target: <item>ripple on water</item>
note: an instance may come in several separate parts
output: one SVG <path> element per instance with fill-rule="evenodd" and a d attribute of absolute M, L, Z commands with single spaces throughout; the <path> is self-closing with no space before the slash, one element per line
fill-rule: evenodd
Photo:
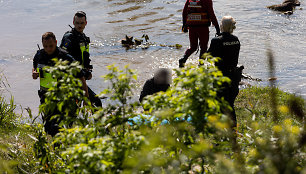
<path fill-rule="evenodd" d="M 72 22 L 71 17 L 76 10 L 83 9 L 88 15 L 88 25 L 85 32 L 91 37 L 93 44 L 90 51 L 94 65 L 94 79 L 107 72 L 105 66 L 115 63 L 121 66 L 128 64 L 139 72 L 139 84 L 143 84 L 146 79 L 150 77 L 157 68 L 162 67 L 176 68 L 180 59 L 189 45 L 188 34 L 181 33 L 181 14 L 185 1 L 179 0 L 113 0 L 103 1 L 91 0 L 74 2 L 57 0 L 50 1 L 32 0 L 4 0 L 0 0 L 0 17 L 7 25 L 0 27 L 1 36 L 6 44 L 0 47 L 1 55 L 11 55 L 9 61 L 16 61 L 18 65 L 10 65 L 10 70 L 14 69 L 14 74 L 10 73 L 9 80 L 18 80 L 18 83 L 11 85 L 14 91 L 13 95 L 22 97 L 16 97 L 19 103 L 27 106 L 28 100 L 25 104 L 22 98 L 37 98 L 37 91 L 33 92 L 37 84 L 29 80 L 30 74 L 25 74 L 27 68 L 30 73 L 32 64 L 31 59 L 36 50 L 36 43 L 40 42 L 41 33 L 48 31 L 54 31 L 59 39 L 67 29 L 67 24 Z M 267 10 L 266 6 L 279 3 L 279 0 L 264 1 L 260 0 L 239 0 L 232 1 L 224 0 L 214 1 L 215 14 L 219 20 L 225 15 L 233 15 L 237 21 L 237 29 L 235 33 L 239 38 L 242 44 L 239 63 L 245 65 L 245 72 L 257 78 L 267 79 L 266 45 L 270 44 L 274 52 L 277 63 L 277 70 L 278 82 L 281 88 L 291 92 L 298 92 L 306 96 L 306 74 L 305 70 L 306 40 L 305 26 L 306 20 L 306 10 L 296 10 L 292 16 L 286 16 Z M 145 50 L 139 49 L 126 51 L 120 44 L 120 40 L 127 34 L 138 38 L 147 33 L 152 41 L 158 45 Z M 98 92 L 106 85 L 99 80 L 89 82 L 93 89 Z M 179 50 L 157 46 L 160 44 L 172 45 L 180 43 L 184 47 Z M 187 62 L 197 64 L 198 56 L 193 54 Z M 215 36 L 215 29 L 210 27 L 210 37 Z M 0 60 L 0 64 L 5 66 L 7 62 Z M 44 16 L 40 15 L 44 8 Z M 22 63 L 19 59 L 25 59 Z M 32 107 L 37 107 L 35 103 Z M 31 55 L 24 58 L 25 55 Z M 23 91 L 32 91 L 30 93 Z"/>

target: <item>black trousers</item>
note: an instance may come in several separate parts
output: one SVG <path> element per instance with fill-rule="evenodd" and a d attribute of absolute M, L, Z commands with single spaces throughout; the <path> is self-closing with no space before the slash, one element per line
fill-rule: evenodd
<path fill-rule="evenodd" d="M 233 122 L 233 127 L 237 127 L 237 120 L 234 103 L 237 96 L 238 96 L 239 92 L 239 84 L 241 80 L 242 73 L 242 69 L 235 69 L 231 71 L 222 70 L 223 74 L 223 75 L 231 79 L 231 83 L 229 84 L 223 84 L 222 89 L 218 92 L 218 96 L 220 97 L 224 97 L 224 99 L 228 102 L 232 109 L 230 112 L 228 111 L 223 111 L 230 114 L 231 118 Z"/>
<path fill-rule="evenodd" d="M 92 89 L 88 87 L 89 99 L 93 106 L 98 107 L 102 107 L 102 103 L 100 99 L 97 95 L 93 90 L 90 90 Z"/>
<path fill-rule="evenodd" d="M 233 109 L 230 111 L 226 111 L 228 110 L 222 111 L 230 115 L 233 123 L 233 127 L 236 127 L 237 125 L 237 119 L 235 109 L 234 103 L 237 96 L 239 92 L 239 86 L 233 86 L 230 84 L 225 84 L 227 85 L 223 85 L 223 89 L 221 89 L 218 95 L 220 96 L 218 97 L 224 97 L 225 101 L 227 101 L 230 106 Z"/>
<path fill-rule="evenodd" d="M 42 113 L 42 117 L 44 126 L 46 133 L 52 136 L 55 136 L 59 131 L 60 127 L 59 126 L 60 121 L 61 123 L 62 118 L 56 119 L 52 119 L 50 118 L 54 115 L 60 114 L 60 112 L 55 109 L 51 114 L 51 112 L 47 113 Z M 43 90 L 39 90 L 38 93 L 38 94 L 40 98 L 40 103 L 43 104 L 45 103 L 46 93 L 48 91 Z"/>
<path fill-rule="evenodd" d="M 47 133 L 52 136 L 54 136 L 58 133 L 60 128 L 59 125 L 62 120 L 63 120 L 63 116 L 61 116 L 57 119 L 52 119 L 51 120 L 52 116 L 59 114 L 57 115 L 63 115 L 56 109 L 51 112 L 53 113 L 42 113 L 43 122 L 46 133 Z M 102 107 L 102 103 L 99 97 L 97 97 L 95 93 L 88 87 L 89 97 L 90 100 L 95 107 Z M 40 102 L 41 104 L 45 103 L 46 93 L 48 91 L 44 90 L 40 90 L 39 89 L 38 94 L 40 98 Z M 73 110 L 70 115 L 74 115 Z"/>

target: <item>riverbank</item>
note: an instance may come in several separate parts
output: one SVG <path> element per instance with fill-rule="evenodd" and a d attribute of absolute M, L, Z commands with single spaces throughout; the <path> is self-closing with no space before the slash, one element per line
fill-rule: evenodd
<path fill-rule="evenodd" d="M 32 173 L 35 165 L 35 159 L 33 151 L 33 146 L 35 142 L 35 133 L 31 131 L 31 127 L 29 123 L 21 124 L 19 120 L 9 120 L 13 123 L 10 124 L 8 123 L 0 125 L 0 171 L 6 171 L 9 173 Z M 239 127 L 238 132 L 243 132 L 246 128 L 246 124 L 247 120 L 253 119 L 254 115 L 261 117 L 261 116 L 268 117 L 272 116 L 272 111 L 270 103 L 270 97 L 269 88 L 257 87 L 252 87 L 241 90 L 239 95 L 236 101 L 236 110 L 238 119 Z M 287 110 L 290 98 L 294 95 L 278 90 L 277 91 L 277 99 L 279 106 L 280 113 L 280 117 L 282 120 L 286 118 Z M 14 117 L 13 119 L 18 119 L 18 117 Z"/>

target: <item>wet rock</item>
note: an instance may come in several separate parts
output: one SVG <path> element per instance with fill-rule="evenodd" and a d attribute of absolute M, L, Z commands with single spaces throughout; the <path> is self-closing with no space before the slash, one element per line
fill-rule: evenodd
<path fill-rule="evenodd" d="M 142 44 L 143 42 L 143 40 L 137 39 L 135 39 L 135 45 L 137 45 L 137 46 Z"/>
<path fill-rule="evenodd" d="M 296 0 L 286 0 L 282 3 L 292 3 L 296 6 L 300 6 L 300 1 Z"/>
<path fill-rule="evenodd" d="M 255 78 L 247 74 L 244 74 L 243 72 L 242 77 L 244 79 L 245 79 L 253 81 L 259 81 L 257 82 L 263 81 L 263 80 L 259 78 Z"/>
<path fill-rule="evenodd" d="M 267 80 L 269 81 L 276 81 L 277 79 L 277 77 L 272 77 Z"/>
<path fill-rule="evenodd" d="M 247 87 L 251 87 L 253 86 L 249 83 L 244 81 L 240 81 L 242 82 L 239 82 L 239 86 Z"/>
<path fill-rule="evenodd" d="M 126 38 L 122 40 L 121 41 L 122 45 L 125 46 L 130 46 L 135 45 L 135 42 L 133 41 L 133 37 L 130 37 L 126 35 Z"/>

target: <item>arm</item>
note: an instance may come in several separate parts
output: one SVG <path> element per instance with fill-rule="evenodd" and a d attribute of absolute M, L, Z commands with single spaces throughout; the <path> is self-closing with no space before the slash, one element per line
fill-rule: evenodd
<path fill-rule="evenodd" d="M 89 98 L 88 87 L 86 83 L 86 81 L 84 77 L 81 77 L 80 79 L 82 83 L 82 88 L 85 92 L 85 96 Z"/>
<path fill-rule="evenodd" d="M 188 0 L 187 0 L 184 7 L 182 15 L 183 22 L 183 26 L 185 26 L 187 19 L 188 13 L 188 9 L 187 11 L 188 7 Z"/>
<path fill-rule="evenodd" d="M 241 47 L 239 39 L 238 38 L 239 44 L 237 50 L 238 51 L 237 54 L 237 58 L 235 60 L 234 65 L 237 66 L 239 61 L 240 47 Z"/>
<path fill-rule="evenodd" d="M 210 46 L 207 52 L 211 54 L 211 55 L 215 57 L 218 50 L 217 45 L 217 41 L 215 38 L 211 40 Z"/>
<path fill-rule="evenodd" d="M 213 3 L 212 0 L 208 0 L 204 1 L 201 2 L 205 3 L 204 2 L 208 4 L 206 5 L 209 17 L 214 26 L 215 26 L 217 34 L 219 35 L 220 34 L 220 30 L 217 18 L 216 18 L 213 7 Z M 203 8 L 205 5 L 205 4 L 203 4 Z"/>
<path fill-rule="evenodd" d="M 151 85 L 150 81 L 146 81 L 145 85 L 144 86 L 142 92 L 141 90 L 141 94 L 139 100 L 141 103 L 145 97 L 149 95 L 153 94 L 152 87 L 152 83 Z"/>
<path fill-rule="evenodd" d="M 70 38 L 71 34 L 72 33 L 67 33 L 63 36 L 60 47 L 65 50 L 69 52 L 72 48 L 72 42 Z"/>
<path fill-rule="evenodd" d="M 38 56 L 39 52 L 38 51 L 34 57 L 33 62 L 32 77 L 33 79 L 37 79 L 39 77 L 39 73 L 37 72 L 38 60 Z"/>

